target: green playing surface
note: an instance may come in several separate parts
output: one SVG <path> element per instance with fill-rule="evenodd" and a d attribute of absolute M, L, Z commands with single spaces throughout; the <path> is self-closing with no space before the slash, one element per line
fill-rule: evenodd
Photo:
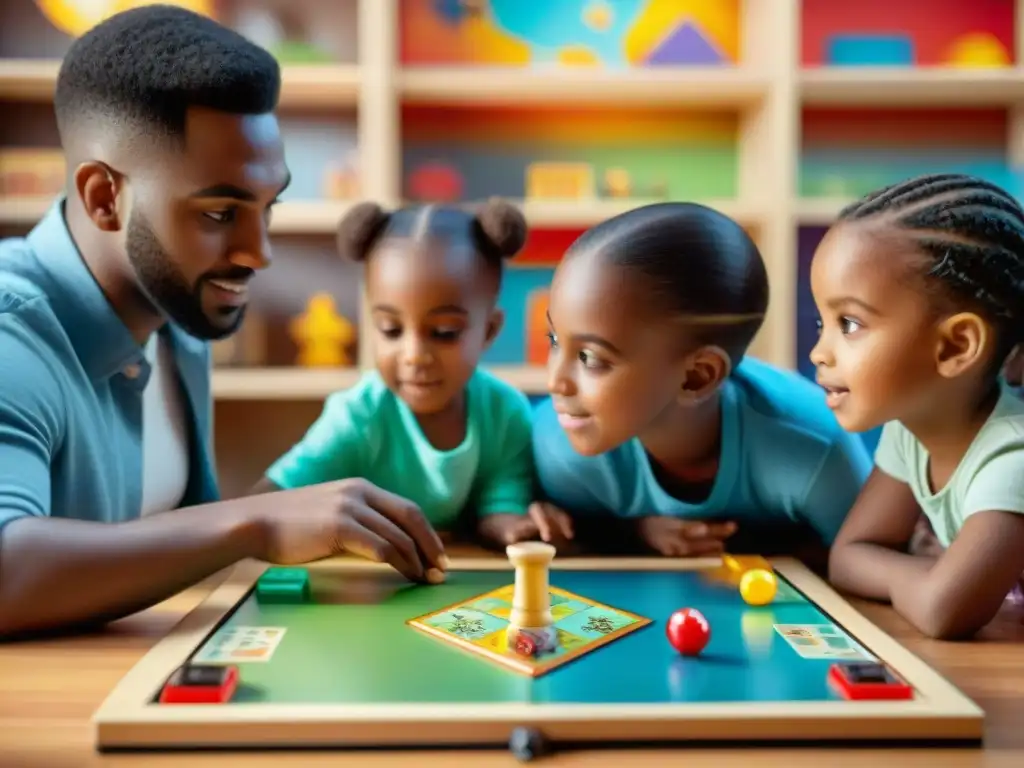
<path fill-rule="evenodd" d="M 550 571 L 551 586 L 652 619 L 652 623 L 533 679 L 407 625 L 407 621 L 510 584 L 515 574 L 504 571 L 454 571 L 443 586 L 410 585 L 389 574 L 343 575 L 312 571 L 310 600 L 300 604 L 260 603 L 252 592 L 200 648 L 193 661 L 239 662 L 241 680 L 235 702 L 313 703 L 490 702 L 640 703 L 832 700 L 838 697 L 826 684 L 827 667 L 836 661 L 874 658 L 780 576 L 780 591 L 774 603 L 759 608 L 745 605 L 734 586 L 713 581 L 698 571 Z M 687 606 L 701 610 L 711 625 L 711 640 L 699 657 L 681 657 L 665 638 L 665 623 L 673 611 Z"/>

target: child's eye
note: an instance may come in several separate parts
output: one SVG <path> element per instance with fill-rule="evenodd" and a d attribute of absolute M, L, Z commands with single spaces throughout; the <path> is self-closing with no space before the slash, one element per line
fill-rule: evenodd
<path fill-rule="evenodd" d="M 579 354 L 579 358 L 585 368 L 596 370 L 607 367 L 605 363 L 596 356 L 586 350 L 582 350 Z"/>
<path fill-rule="evenodd" d="M 843 334 L 851 334 L 862 328 L 861 324 L 855 319 L 847 317 L 842 317 L 840 323 Z"/>
<path fill-rule="evenodd" d="M 218 223 L 228 223 L 233 220 L 235 213 L 233 208 L 217 211 L 204 211 L 202 215 Z"/>
<path fill-rule="evenodd" d="M 557 347 L 558 344 L 556 335 L 552 332 L 547 332 L 546 336 L 549 342 L 549 345 L 553 348 Z"/>
<path fill-rule="evenodd" d="M 819 317 L 815 319 L 815 326 L 816 330 L 819 335 L 823 332 L 823 320 Z"/>
<path fill-rule="evenodd" d="M 383 327 L 379 328 L 380 332 L 387 338 L 392 339 L 399 337 L 401 334 L 401 328 L 392 326 L 390 327 Z"/>
<path fill-rule="evenodd" d="M 458 339 L 461 334 L 461 329 L 457 328 L 436 328 L 433 333 L 435 337 L 443 341 L 454 341 Z"/>

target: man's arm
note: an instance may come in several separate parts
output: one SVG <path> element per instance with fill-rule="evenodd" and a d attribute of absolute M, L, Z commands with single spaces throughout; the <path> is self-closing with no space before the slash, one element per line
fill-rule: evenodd
<path fill-rule="evenodd" d="M 14 315 L 0 316 L 0 355 L 6 371 L 0 383 L 0 632 L 2 636 L 118 617 L 152 604 L 238 560 L 257 551 L 252 528 L 241 523 L 239 515 L 217 514 L 203 507 L 126 524 L 113 525 L 50 517 L 51 457 L 59 450 L 63 436 L 65 407 L 58 380 L 45 361 L 27 327 Z"/>
<path fill-rule="evenodd" d="M 0 316 L 0 360 L 5 360 L 5 375 L 0 381 L 0 638 L 95 625 L 141 610 L 244 558 L 286 563 L 308 562 L 345 551 L 390 564 L 410 580 L 437 580 L 444 567 L 443 546 L 416 506 L 360 480 L 321 484 L 299 490 L 186 508 L 120 524 L 97 523 L 50 517 L 50 457 L 59 446 L 63 403 L 55 379 L 11 316 Z"/>
<path fill-rule="evenodd" d="M 26 516 L 10 521 L 0 534 L 0 637 L 108 622 L 153 605 L 229 565 L 262 552 L 258 526 L 248 520 L 235 505 L 228 503 L 198 506 L 119 524 L 92 523 L 74 520 Z"/>

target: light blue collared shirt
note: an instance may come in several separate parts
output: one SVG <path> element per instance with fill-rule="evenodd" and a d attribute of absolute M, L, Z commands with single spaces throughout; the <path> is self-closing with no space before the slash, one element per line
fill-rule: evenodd
<path fill-rule="evenodd" d="M 118 318 L 81 258 L 64 221 L 61 198 L 26 237 L 0 240 L 0 532 L 10 522 L 24 516 L 49 516 L 99 522 L 122 522 L 140 517 L 143 490 L 142 433 L 143 392 L 152 370 L 142 348 Z M 169 323 L 162 331 L 171 341 L 185 402 L 189 431 L 189 479 L 182 507 L 217 500 L 218 492 L 210 438 L 212 416 L 209 346 Z"/>

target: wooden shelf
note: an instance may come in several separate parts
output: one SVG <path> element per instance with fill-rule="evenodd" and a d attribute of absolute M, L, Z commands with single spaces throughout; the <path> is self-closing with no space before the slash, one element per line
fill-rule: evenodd
<path fill-rule="evenodd" d="M 274 212 L 271 224 L 271 233 L 279 235 L 314 235 L 318 234 L 333 235 L 341 218 L 351 203 L 347 201 L 291 201 L 280 203 Z M 0 198 L 0 226 L 31 227 L 41 218 L 52 204 L 54 197 L 26 197 L 24 198 Z"/>
<path fill-rule="evenodd" d="M 853 198 L 801 198 L 792 203 L 791 208 L 794 213 L 795 222 L 793 226 L 826 226 L 833 223 L 841 210 L 847 205 L 853 202 Z"/>
<path fill-rule="evenodd" d="M 214 369 L 212 380 L 213 397 L 217 400 L 322 400 L 332 393 L 353 386 L 363 374 L 359 368 L 324 369 L 289 367 L 257 368 L 235 368 L 221 367 Z M 490 372 L 528 394 L 535 395 L 546 395 L 547 372 L 543 367 L 523 366 L 495 366 L 487 368 Z"/>
<path fill-rule="evenodd" d="M 397 77 L 400 97 L 408 103 L 468 104 L 517 106 L 527 104 L 549 104 L 555 106 L 570 104 L 605 104 L 619 106 L 650 107 L 667 105 L 701 107 L 745 107 L 761 102 L 768 90 L 768 78 L 742 68 L 660 67 L 648 70 L 612 71 L 601 69 L 559 69 L 557 74 L 543 69 L 446 67 L 403 69 Z"/>
<path fill-rule="evenodd" d="M 40 59 L 0 59 L 0 99 L 14 100 L 30 102 L 47 102 L 52 100 L 56 79 L 60 64 L 58 60 Z"/>
<path fill-rule="evenodd" d="M 577 201 L 512 200 L 521 208 L 531 227 L 538 228 L 587 228 L 618 214 L 644 205 L 666 201 L 662 199 L 608 199 Z M 730 216 L 745 226 L 756 226 L 763 222 L 765 214 L 759 206 L 741 201 L 731 200 L 699 200 L 699 202 Z"/>
<path fill-rule="evenodd" d="M 824 106 L 905 107 L 1010 106 L 1024 99 L 1024 69 L 1017 67 L 1002 69 L 990 69 L 867 67 L 802 69 L 798 78 L 803 105 Z"/>
<path fill-rule="evenodd" d="M 355 107 L 358 101 L 360 82 L 360 74 L 358 65 L 287 65 L 282 68 L 282 87 L 280 105 L 281 109 L 311 109 L 320 110 Z"/>
<path fill-rule="evenodd" d="M 282 88 L 280 104 L 283 109 L 329 109 L 354 107 L 358 101 L 360 74 L 358 65 L 286 65 L 282 67 Z M 0 99 L 34 102 L 51 102 L 60 65 L 58 60 L 38 59 L 0 59 Z"/>

